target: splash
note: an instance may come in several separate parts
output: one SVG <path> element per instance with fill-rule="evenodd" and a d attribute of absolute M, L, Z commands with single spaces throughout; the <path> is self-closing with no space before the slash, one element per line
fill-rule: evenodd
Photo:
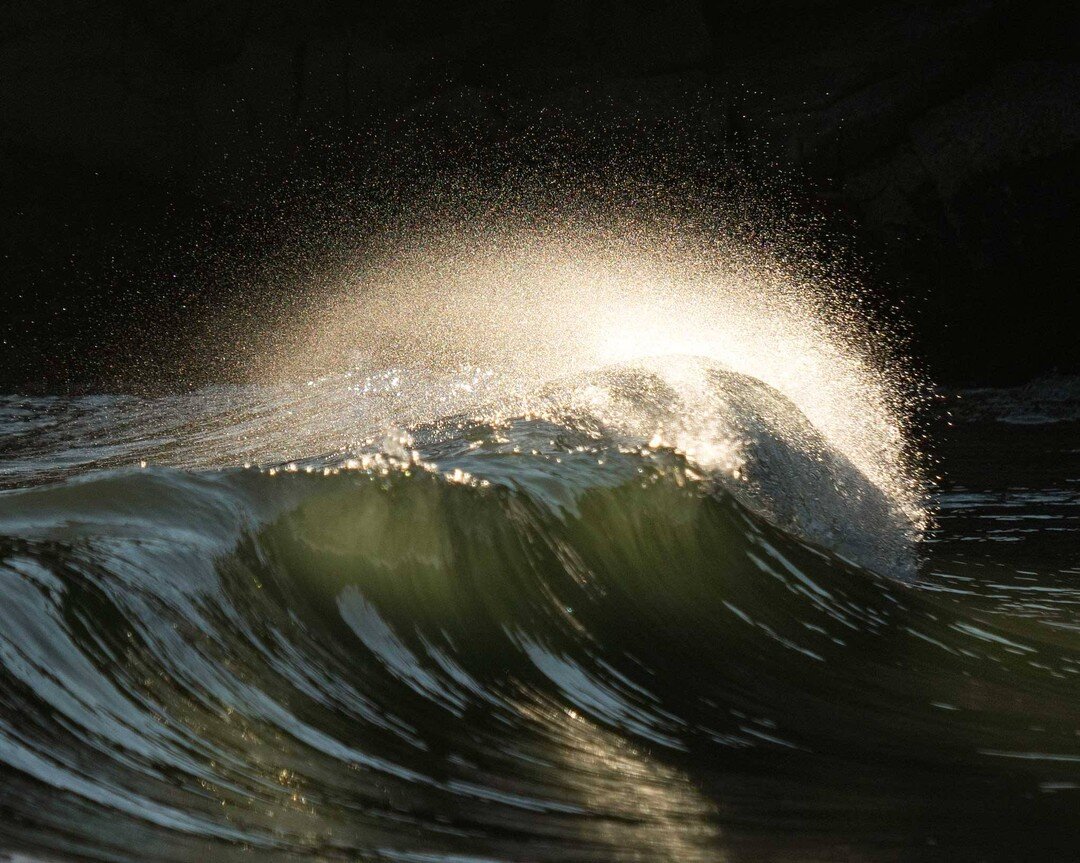
<path fill-rule="evenodd" d="M 709 467 L 739 472 L 741 442 L 709 417 L 715 406 L 703 399 L 698 363 L 672 361 L 677 357 L 702 359 L 767 385 L 789 400 L 821 436 L 900 510 L 916 534 L 925 526 L 920 472 L 910 441 L 911 380 L 881 359 L 891 354 L 886 333 L 870 324 L 813 265 L 720 237 L 626 223 L 617 226 L 565 221 L 555 224 L 466 229 L 438 225 L 417 231 L 373 260 L 339 274 L 313 301 L 306 326 L 288 326 L 266 366 L 277 376 L 332 375 L 346 369 L 404 369 L 428 381 L 427 397 L 410 399 L 410 422 L 435 421 L 446 402 L 437 391 L 462 388 L 462 369 L 482 369 L 486 384 L 474 407 L 457 400 L 456 409 L 496 418 L 547 410 L 551 399 L 538 407 L 534 394 L 555 382 L 610 366 L 647 363 L 679 397 L 683 421 L 650 430 L 644 439 L 679 449 Z"/>

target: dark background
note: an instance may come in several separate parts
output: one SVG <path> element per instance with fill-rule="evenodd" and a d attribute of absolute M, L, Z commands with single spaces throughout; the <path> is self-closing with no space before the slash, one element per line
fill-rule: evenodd
<path fill-rule="evenodd" d="M 851 238 L 872 291 L 901 303 L 914 331 L 913 348 L 939 382 L 1011 383 L 1054 371 L 1076 371 L 1080 357 L 1074 306 L 1077 205 L 1075 176 L 1080 128 L 1076 13 L 1072 4 L 1005 0 L 950 2 L 799 0 L 626 2 L 622 0 L 398 0 L 366 3 L 233 0 L 4 0 L 0 10 L 0 392 L 125 386 L 125 369 L 187 351 L 181 332 L 208 317 L 242 264 L 287 241 L 318 206 L 320 184 L 340 187 L 400 150 L 400 141 L 421 126 L 432 150 L 452 162 L 456 146 L 499 149 L 537 122 L 566 131 L 576 125 L 640 148 L 686 145 L 698 160 L 746 163 L 748 173 L 784 175 L 789 205 L 824 219 Z"/>

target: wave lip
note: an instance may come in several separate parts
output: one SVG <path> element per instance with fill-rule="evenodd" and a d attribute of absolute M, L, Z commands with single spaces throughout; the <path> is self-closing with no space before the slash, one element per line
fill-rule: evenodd
<path fill-rule="evenodd" d="M 609 367 L 548 388 L 546 412 L 578 427 L 594 428 L 621 439 L 647 442 L 650 447 L 668 447 L 684 455 L 715 484 L 776 526 L 829 549 L 868 569 L 909 581 L 915 578 L 916 560 L 914 549 L 920 534 L 923 512 L 906 500 L 906 490 L 879 486 L 823 435 L 787 397 L 765 383 L 702 357 L 666 356 Z"/>

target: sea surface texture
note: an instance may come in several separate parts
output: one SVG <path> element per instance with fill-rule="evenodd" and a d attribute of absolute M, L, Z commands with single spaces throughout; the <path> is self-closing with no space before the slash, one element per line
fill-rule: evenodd
<path fill-rule="evenodd" d="M 33 860 L 741 861 L 1074 859 L 1080 829 L 1080 387 L 1064 379 L 1025 389 L 948 394 L 953 422 L 936 443 L 942 478 L 902 488 L 884 481 L 776 388 L 707 359 L 674 357 L 614 364 L 550 382 L 512 403 L 487 400 L 491 377 L 473 368 L 438 383 L 403 369 L 357 372 L 290 385 L 212 388 L 183 396 L 0 398 L 0 849 Z"/>

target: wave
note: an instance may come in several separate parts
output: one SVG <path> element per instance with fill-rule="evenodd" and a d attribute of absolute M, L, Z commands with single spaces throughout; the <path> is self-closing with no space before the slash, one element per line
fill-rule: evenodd
<path fill-rule="evenodd" d="M 257 468 L 192 466 L 206 441 L 159 450 L 185 467 L 106 468 L 91 456 L 0 494 L 0 825 L 6 846 L 40 854 L 115 860 L 276 857 L 428 859 L 716 859 L 731 850 L 723 826 L 766 811 L 783 824 L 787 776 L 833 801 L 847 786 L 887 809 L 902 781 L 924 789 L 949 777 L 942 818 L 961 812 L 975 782 L 988 812 L 1022 781 L 1070 782 L 1076 769 L 1075 652 L 1044 633 L 1006 631 L 902 584 L 913 563 L 911 521 L 897 502 L 834 449 L 787 399 L 759 382 L 711 363 L 670 359 L 603 370 L 535 393 L 526 412 L 492 417 L 476 411 L 414 426 L 371 445 Z M 1020 720 L 1041 726 L 1042 755 L 1021 748 Z"/>
<path fill-rule="evenodd" d="M 15 445 L 0 469 L 0 484 L 15 486 L 60 480 L 82 472 L 129 465 L 137 461 L 199 470 L 248 463 L 303 465 L 306 470 L 359 464 L 356 458 L 388 453 L 400 459 L 412 445 L 439 470 L 488 471 L 503 442 L 497 430 L 523 416 L 560 426 L 547 437 L 517 423 L 512 446 L 538 454 L 553 448 L 671 450 L 686 457 L 694 467 L 771 522 L 875 570 L 908 580 L 914 577 L 914 545 L 927 518 L 913 491 L 918 484 L 868 470 L 814 427 L 796 404 L 768 384 L 702 356 L 667 355 L 616 364 L 556 381 L 524 394 L 513 393 L 490 373 L 469 370 L 439 381 L 424 373 L 392 370 L 354 380 L 352 375 L 329 377 L 300 388 L 217 388 L 190 396 L 145 401 L 126 397 L 95 397 L 79 400 L 8 400 L 0 416 Z M 512 471 L 500 470 L 494 479 L 514 479 Z"/>

